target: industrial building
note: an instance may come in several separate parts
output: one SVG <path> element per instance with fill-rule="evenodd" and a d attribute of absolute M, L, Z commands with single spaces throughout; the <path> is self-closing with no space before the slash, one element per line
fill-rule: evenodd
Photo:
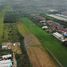
<path fill-rule="evenodd" d="M 59 14 L 46 14 L 46 18 L 54 21 L 55 22 L 59 23 L 65 27 L 67 27 L 67 16 Z"/>

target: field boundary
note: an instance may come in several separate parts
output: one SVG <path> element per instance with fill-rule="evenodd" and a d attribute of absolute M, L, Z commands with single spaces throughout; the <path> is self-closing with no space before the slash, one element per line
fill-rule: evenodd
<path fill-rule="evenodd" d="M 60 62 L 53 54 L 47 47 L 46 49 L 47 51 L 56 62 L 60 67 L 64 67 L 63 66 Z"/>
<path fill-rule="evenodd" d="M 54 63 L 54 59 L 52 57 L 50 58 L 50 56 L 49 56 L 47 51 L 44 52 L 42 49 L 42 45 L 41 45 L 42 44 L 37 37 L 34 37 L 35 35 L 33 34 L 33 35 L 30 35 L 31 32 L 29 31 L 29 33 L 27 34 L 26 33 L 28 32 L 26 29 L 28 28 L 25 26 L 25 24 L 22 24 L 22 27 L 20 27 L 19 29 L 23 28 L 23 30 L 22 31 L 24 32 L 23 34 L 25 34 L 23 36 L 25 36 L 25 39 L 24 39 L 25 41 L 24 42 L 26 45 L 25 46 L 29 48 L 27 49 L 28 50 L 27 53 L 28 53 L 29 58 L 31 62 L 34 65 L 34 67 L 41 67 L 42 66 L 42 67 L 57 67 L 57 65 Z M 30 48 L 32 47 L 33 45 L 37 45 L 41 47 L 33 47 L 33 49 Z M 34 50 L 34 52 L 32 53 L 32 55 L 30 54 L 30 49 L 31 49 L 32 52 Z M 38 48 L 38 52 L 37 52 L 37 48 Z M 26 28 L 23 28 L 25 26 Z M 39 61 L 39 64 L 38 64 L 38 61 Z M 38 65 L 41 64 L 40 66 Z M 30 40 L 30 38 L 32 39 Z M 34 44 L 32 44 L 33 42 Z M 33 40 L 33 39 L 35 39 Z M 34 41 L 34 40 L 36 40 Z M 42 54 L 40 55 L 40 54 Z M 33 56 L 33 55 L 35 55 Z M 47 60 L 45 61 L 45 60 Z M 24 26 L 23 26 L 24 25 Z M 26 31 L 26 32 L 25 31 Z M 35 43 L 34 42 L 35 42 Z M 38 60 L 39 59 L 39 60 Z M 53 60 L 52 59 L 53 59 Z M 42 63 L 43 62 L 43 63 Z M 48 64 L 48 65 L 47 65 Z"/>

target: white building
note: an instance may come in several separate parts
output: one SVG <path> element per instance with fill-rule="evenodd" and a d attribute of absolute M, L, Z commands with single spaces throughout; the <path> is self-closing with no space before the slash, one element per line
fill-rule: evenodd
<path fill-rule="evenodd" d="M 48 29 L 48 26 L 42 26 L 42 29 Z"/>
<path fill-rule="evenodd" d="M 4 60 L 0 61 L 0 67 L 12 67 L 12 61 L 10 60 Z"/>
<path fill-rule="evenodd" d="M 67 23 L 67 17 L 63 17 L 58 15 L 57 13 L 57 15 L 53 14 L 47 14 L 47 16 L 49 16 L 62 21 L 66 21 Z"/>
<path fill-rule="evenodd" d="M 11 58 L 13 56 L 10 54 L 6 55 L 3 55 L 2 58 Z"/>
<path fill-rule="evenodd" d="M 65 37 L 61 34 L 57 32 L 56 32 L 52 34 L 54 35 L 53 36 L 57 38 L 59 40 L 63 42 L 65 41 L 64 38 Z"/>

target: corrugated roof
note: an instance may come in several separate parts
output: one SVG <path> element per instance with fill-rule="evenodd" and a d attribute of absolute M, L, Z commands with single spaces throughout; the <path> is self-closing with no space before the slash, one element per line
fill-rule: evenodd
<path fill-rule="evenodd" d="M 2 58 L 8 58 L 13 56 L 10 54 L 6 55 L 3 55 Z"/>
<path fill-rule="evenodd" d="M 58 19 L 58 20 L 67 21 L 67 18 L 62 17 L 58 15 L 51 14 L 47 14 L 48 16 Z"/>

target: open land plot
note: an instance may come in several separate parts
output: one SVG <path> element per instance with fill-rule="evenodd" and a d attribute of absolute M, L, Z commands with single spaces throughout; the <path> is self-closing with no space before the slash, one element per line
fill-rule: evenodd
<path fill-rule="evenodd" d="M 67 48 L 63 46 L 61 42 L 56 39 L 51 35 L 50 35 L 46 32 L 44 31 L 35 24 L 29 19 L 25 17 L 23 18 L 22 19 L 23 22 L 29 30 L 31 32 L 41 41 L 42 45 L 44 48 L 48 48 L 48 49 L 59 61 L 63 66 L 63 67 L 67 67 Z"/>
<path fill-rule="evenodd" d="M 7 22 L 5 23 L 6 19 L 4 19 L 5 13 L 7 12 L 7 13 L 12 10 L 10 10 L 10 7 L 7 6 L 2 12 L 0 12 L 0 42 L 3 43 L 5 42 L 5 46 L 7 41 L 7 45 L 8 43 L 11 42 L 11 44 L 8 45 L 11 45 L 12 49 L 13 52 L 16 53 L 13 55 L 14 57 L 13 57 L 15 62 L 15 59 L 17 59 L 18 65 L 17 65 L 18 67 L 31 67 L 29 66 L 30 63 L 29 62 L 27 54 L 25 53 L 25 50 L 24 50 L 23 43 L 22 42 L 23 42 L 23 37 L 20 38 L 21 35 L 19 34 L 19 32 L 18 32 L 14 23 L 10 23 L 10 22 L 8 23 Z M 21 42 L 21 45 L 19 46 L 17 44 L 18 41 Z M 1 52 L 5 54 L 9 52 L 5 52 L 5 49 L 4 52 Z M 16 46 L 13 46 L 13 43 L 16 43 Z M 14 67 L 16 67 L 16 65 Z M 22 42 L 21 41 L 22 40 Z M 20 47 L 20 46 L 22 46 Z M 9 18 L 8 19 L 9 19 Z M 11 18 L 10 18 L 11 19 Z M 14 19 L 15 20 L 15 19 Z M 5 21 L 4 20 L 5 20 Z M 2 40 L 2 41 L 1 41 Z M 12 44 L 12 45 L 11 45 Z M 24 53 L 23 52 L 24 52 Z M 16 56 L 16 57 L 15 56 Z M 14 57 L 15 57 L 15 58 Z"/>
<path fill-rule="evenodd" d="M 3 23 L 4 17 L 3 12 L 0 12 L 0 43 L 2 41 L 3 31 L 4 24 Z"/>
<path fill-rule="evenodd" d="M 24 37 L 25 46 L 27 50 L 27 52 L 33 67 L 57 67 L 56 63 L 55 62 L 51 56 L 50 57 L 46 50 L 44 50 L 41 43 L 40 42 L 30 31 L 24 24 L 25 23 L 18 22 L 17 24 L 19 31 Z"/>
<path fill-rule="evenodd" d="M 9 6 L 4 6 L 4 7 L 0 12 L 0 44 L 2 42 L 4 29 L 4 19 L 5 13 L 9 10 L 11 10 Z"/>
<path fill-rule="evenodd" d="M 4 23 L 4 28 L 3 37 L 3 41 L 6 42 L 18 42 L 19 40 L 18 32 L 16 28 L 16 24 L 14 23 Z"/>
<path fill-rule="evenodd" d="M 3 33 L 4 37 L 4 43 L 3 41 L 4 45 L 7 45 L 9 49 L 10 48 L 12 50 L 13 56 L 14 66 L 17 67 L 15 66 L 20 67 L 30 67 L 30 63 L 28 59 L 28 56 L 24 48 L 23 37 L 24 36 L 21 36 L 17 30 L 16 25 L 15 23 L 4 23 L 4 35 Z M 16 64 L 17 61 L 18 64 Z M 21 40 L 22 40 L 22 41 L 21 42 Z M 19 62 L 20 62 L 20 63 L 19 64 Z"/>

